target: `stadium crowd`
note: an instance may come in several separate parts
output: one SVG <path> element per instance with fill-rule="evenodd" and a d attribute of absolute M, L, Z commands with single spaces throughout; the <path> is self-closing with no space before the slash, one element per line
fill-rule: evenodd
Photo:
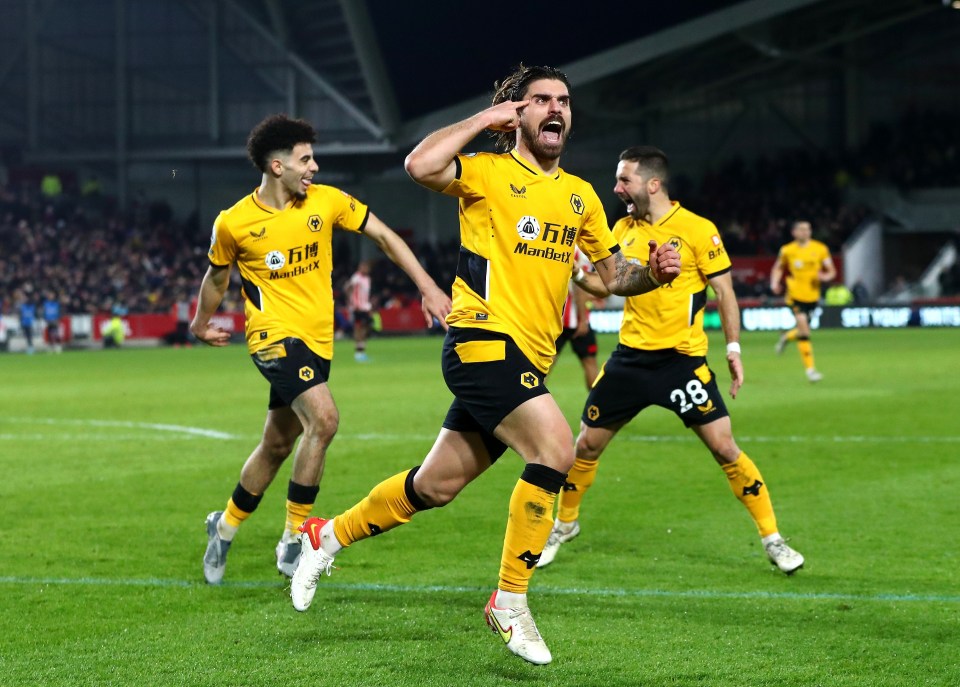
<path fill-rule="evenodd" d="M 178 222 L 167 204 L 138 196 L 127 211 L 120 211 L 113 199 L 101 193 L 96 179 L 80 184 L 74 176 L 31 173 L 17 177 L 4 168 L 0 170 L 0 296 L 0 313 L 14 314 L 23 301 L 39 304 L 46 292 L 56 293 L 66 314 L 124 311 L 143 313 L 170 312 L 179 300 L 196 291 L 206 266 L 206 231 L 194 216 Z M 774 256 L 787 236 L 793 217 L 809 218 L 817 237 L 836 253 L 869 212 L 866 208 L 844 203 L 844 190 L 851 184 L 887 183 L 902 189 L 938 186 L 960 186 L 960 132 L 947 116 L 928 112 L 909 112 L 895 123 L 874 125 L 859 148 L 843 154 L 805 149 L 789 149 L 748 162 L 736 156 L 704 175 L 698 184 L 682 176 L 675 176 L 673 194 L 687 207 L 715 221 L 732 256 Z M 372 265 L 374 307 L 403 306 L 416 297 L 416 289 L 395 265 L 381 258 Z M 448 245 L 419 242 L 413 247 L 426 271 L 442 286 L 453 283 L 458 250 L 454 239 Z M 338 237 L 334 244 L 334 290 L 342 306 L 342 290 L 360 258 L 350 237 Z M 734 284 L 739 297 L 767 297 L 766 282 Z M 238 287 L 229 290 L 224 309 L 243 309 Z"/>

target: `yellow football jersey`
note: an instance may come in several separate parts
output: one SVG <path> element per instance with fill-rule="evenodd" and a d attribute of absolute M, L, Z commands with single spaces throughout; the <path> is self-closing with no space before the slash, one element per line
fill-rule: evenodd
<path fill-rule="evenodd" d="M 816 302 L 820 299 L 820 286 L 819 273 L 825 260 L 831 257 L 828 247 L 822 242 L 810 239 L 804 247 L 797 242 L 793 241 L 781 247 L 777 260 L 784 268 L 786 272 L 786 303 L 791 304 L 795 301 L 811 303 Z"/>
<path fill-rule="evenodd" d="M 285 337 L 297 337 L 322 358 L 332 359 L 334 330 L 331 243 L 333 228 L 361 233 L 370 214 L 367 206 L 340 190 L 329 186 L 313 185 L 308 189 L 306 199 L 279 211 L 260 202 L 255 191 L 218 215 L 214 223 L 209 258 L 214 266 L 225 266 L 236 263 L 240 273 L 245 304 L 247 344 L 251 354 Z"/>
<path fill-rule="evenodd" d="M 713 223 L 681 207 L 679 203 L 673 201 L 673 209 L 654 224 L 627 216 L 617 221 L 613 231 L 628 261 L 646 265 L 649 261 L 648 240 L 655 239 L 659 245 L 670 242 L 680 254 L 681 272 L 675 280 L 649 293 L 626 298 L 619 340 L 623 345 L 642 350 L 674 349 L 686 355 L 701 356 L 707 353 L 708 342 L 703 327 L 703 310 L 706 303 L 707 279 L 730 271 L 731 263 L 717 229 Z"/>
<path fill-rule="evenodd" d="M 579 247 L 593 262 L 606 258 L 618 250 L 600 201 L 590 183 L 559 169 L 553 176 L 541 173 L 515 151 L 502 154 L 485 153 L 458 155 L 456 178 L 443 192 L 459 198 L 461 248 L 453 291 L 453 310 L 446 320 L 452 326 L 481 328 L 507 334 L 541 371 L 547 372 L 555 354 L 555 341 L 561 330 L 561 315 L 567 292 L 575 247 Z"/>

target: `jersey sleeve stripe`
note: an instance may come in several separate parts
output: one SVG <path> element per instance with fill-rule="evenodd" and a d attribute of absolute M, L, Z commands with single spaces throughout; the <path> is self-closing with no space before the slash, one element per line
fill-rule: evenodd
<path fill-rule="evenodd" d="M 706 275 L 706 278 L 709 279 L 728 273 L 732 270 L 732 265 L 725 268 L 716 272 L 711 273 Z"/>
<path fill-rule="evenodd" d="M 459 156 L 454 156 L 455 168 L 455 178 L 459 180 L 462 174 L 462 164 Z"/>
<path fill-rule="evenodd" d="M 217 263 L 212 260 L 210 260 L 210 265 L 215 268 L 222 269 L 230 266 L 230 263 L 225 264 L 221 264 Z"/>
<path fill-rule="evenodd" d="M 369 219 L 370 211 L 369 206 L 366 210 L 363 221 L 361 222 L 359 228 L 358 226 L 358 231 L 362 233 L 365 229 L 368 219 Z"/>

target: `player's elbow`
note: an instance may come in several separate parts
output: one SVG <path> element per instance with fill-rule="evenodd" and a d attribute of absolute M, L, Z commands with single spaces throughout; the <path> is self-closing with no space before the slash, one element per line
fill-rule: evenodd
<path fill-rule="evenodd" d="M 408 175 L 414 180 L 420 183 L 425 183 L 429 178 L 432 171 L 428 162 L 423 155 L 414 150 L 405 157 L 404 164 L 404 168 Z"/>

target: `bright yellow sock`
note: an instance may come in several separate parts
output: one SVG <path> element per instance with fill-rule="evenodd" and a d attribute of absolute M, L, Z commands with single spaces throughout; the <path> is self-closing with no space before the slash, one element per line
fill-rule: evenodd
<path fill-rule="evenodd" d="M 226 523 L 230 526 L 236 528 L 251 515 L 251 512 L 245 511 L 239 508 L 231 497 L 228 501 L 223 517 Z"/>
<path fill-rule="evenodd" d="M 796 328 L 793 328 L 785 333 L 784 336 L 785 341 L 795 341 L 798 337 L 798 333 Z"/>
<path fill-rule="evenodd" d="M 564 522 L 571 522 L 578 519 L 580 506 L 586 492 L 594 482 L 599 464 L 599 460 L 587 460 L 577 457 L 568 475 L 559 496 L 558 519 Z"/>
<path fill-rule="evenodd" d="M 722 466 L 734 494 L 745 506 L 756 524 L 761 537 L 765 537 L 778 531 L 774 512 L 768 490 L 758 469 L 751 459 L 742 451 L 737 460 L 732 463 Z"/>
<path fill-rule="evenodd" d="M 417 468 L 390 477 L 374 487 L 364 499 L 334 519 L 334 533 L 338 541 L 345 547 L 355 542 L 381 533 L 408 522 L 415 513 L 428 508 L 413 491 L 412 480 Z"/>
<path fill-rule="evenodd" d="M 804 366 L 807 370 L 815 368 L 814 361 L 814 357 L 812 343 L 807 337 L 802 339 L 798 340 L 798 349 Z"/>
<path fill-rule="evenodd" d="M 563 473 L 543 465 L 528 464 L 516 485 L 510 500 L 508 520 L 502 553 L 498 588 L 502 591 L 523 594 L 527 592 L 529 582 L 552 528 L 552 514 L 557 495 L 564 482 L 565 477 Z"/>
<path fill-rule="evenodd" d="M 286 519 L 285 532 L 291 535 L 295 535 L 299 533 L 299 528 L 310 515 L 313 507 L 313 503 L 307 504 L 296 503 L 288 499 L 286 502 Z"/>

